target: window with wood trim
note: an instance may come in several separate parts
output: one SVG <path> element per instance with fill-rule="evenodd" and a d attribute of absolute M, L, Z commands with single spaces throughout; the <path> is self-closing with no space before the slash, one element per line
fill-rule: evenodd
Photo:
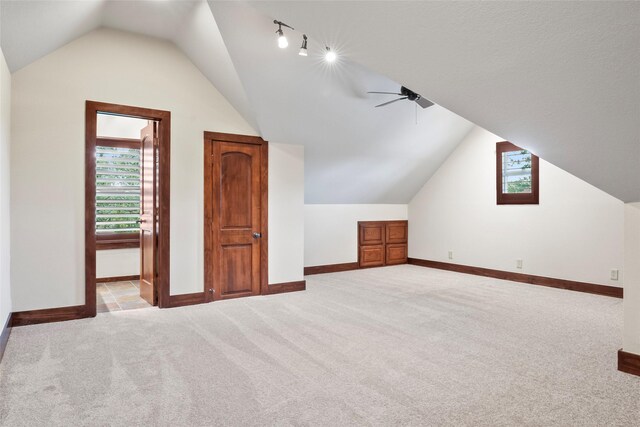
<path fill-rule="evenodd" d="M 521 148 L 509 142 L 504 141 L 496 143 L 496 180 L 497 204 L 539 204 L 539 158 L 526 150 Z"/>
<path fill-rule="evenodd" d="M 104 138 L 98 137 L 96 141 L 96 245 L 96 249 L 115 249 L 139 247 L 140 231 L 139 225 L 140 217 L 140 141 L 136 139 L 112 138 Z"/>

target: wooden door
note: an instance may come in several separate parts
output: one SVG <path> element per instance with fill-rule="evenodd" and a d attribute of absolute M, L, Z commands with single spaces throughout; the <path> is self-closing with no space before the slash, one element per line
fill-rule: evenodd
<path fill-rule="evenodd" d="M 385 241 L 385 224 L 382 222 L 366 221 L 368 222 L 358 222 L 359 246 L 359 250 L 358 254 L 359 264 L 360 268 L 383 266 L 385 262 L 385 251 L 384 247 Z"/>
<path fill-rule="evenodd" d="M 157 294 L 155 290 L 155 286 L 157 267 L 156 263 L 157 255 L 157 196 L 156 192 L 157 184 L 156 152 L 157 142 L 157 127 L 155 122 L 150 122 L 141 132 L 141 202 L 140 235 L 140 296 L 150 304 L 157 305 Z"/>
<path fill-rule="evenodd" d="M 390 243 L 396 244 L 405 243 L 406 245 L 408 238 L 408 221 L 390 221 L 386 223 L 385 231 L 385 243 L 389 244 Z"/>
<path fill-rule="evenodd" d="M 400 221 L 358 221 L 358 232 L 359 236 L 358 241 L 359 246 L 358 253 L 359 266 L 360 268 L 399 264 L 407 263 L 408 248 L 407 244 L 408 238 L 408 221 L 404 220 Z"/>
<path fill-rule="evenodd" d="M 210 176 L 211 184 L 205 183 L 205 190 L 212 192 L 207 195 L 211 207 L 210 228 L 210 235 L 211 248 L 208 268 L 212 269 L 211 274 L 213 279 L 211 299 L 215 300 L 247 296 L 260 294 L 262 267 L 261 255 L 263 242 L 262 233 L 262 146 L 256 144 L 211 140 L 207 143 L 212 144 L 206 152 L 211 153 L 210 170 L 205 176 L 205 182 Z M 205 226 L 205 233 L 209 232 Z"/>
<path fill-rule="evenodd" d="M 385 254 L 384 245 L 373 245 L 369 246 L 361 246 L 359 253 L 359 265 L 361 268 L 370 267 L 377 267 L 385 265 Z"/>
<path fill-rule="evenodd" d="M 388 244 L 384 247 L 386 247 L 385 261 L 385 265 L 403 264 L 407 263 L 408 258 L 407 251 L 407 244 L 405 243 L 403 244 Z"/>

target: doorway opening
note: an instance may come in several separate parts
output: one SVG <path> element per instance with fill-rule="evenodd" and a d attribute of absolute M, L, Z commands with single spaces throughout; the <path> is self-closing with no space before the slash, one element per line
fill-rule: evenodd
<path fill-rule="evenodd" d="M 86 112 L 85 267 L 85 305 L 87 313 L 93 317 L 96 313 L 167 305 L 169 292 L 169 156 L 170 112 L 87 101 Z"/>

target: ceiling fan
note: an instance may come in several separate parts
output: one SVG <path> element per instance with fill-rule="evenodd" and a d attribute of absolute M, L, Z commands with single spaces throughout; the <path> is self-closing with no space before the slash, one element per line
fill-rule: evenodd
<path fill-rule="evenodd" d="M 366 93 L 375 94 L 382 94 L 397 95 L 402 97 L 381 104 L 374 106 L 377 107 L 385 106 L 398 101 L 406 99 L 414 101 L 423 108 L 427 108 L 435 104 L 420 95 L 401 85 L 400 93 L 390 92 L 376 92 L 372 91 Z"/>

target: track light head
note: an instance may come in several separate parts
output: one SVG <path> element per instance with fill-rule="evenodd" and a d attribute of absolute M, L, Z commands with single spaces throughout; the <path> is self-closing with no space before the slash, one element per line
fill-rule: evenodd
<path fill-rule="evenodd" d="M 283 32 L 282 27 L 283 26 L 284 26 L 293 30 L 293 28 L 286 24 L 280 21 L 276 20 L 273 20 L 274 24 L 278 25 L 278 29 L 276 32 L 278 35 L 278 44 L 279 48 L 283 49 L 287 47 L 288 45 L 288 41 Z"/>
<path fill-rule="evenodd" d="M 336 53 L 332 51 L 329 47 L 326 47 L 325 60 L 330 63 L 333 63 L 337 58 L 337 57 Z"/>
<path fill-rule="evenodd" d="M 287 47 L 288 45 L 288 41 L 286 37 L 284 35 L 282 30 L 280 28 L 277 32 L 279 36 L 278 37 L 278 44 L 279 48 L 283 49 Z"/>
<path fill-rule="evenodd" d="M 308 55 L 307 50 L 307 37 L 304 33 L 303 35 L 303 40 L 302 45 L 299 51 L 299 55 L 301 56 L 305 56 L 306 57 Z"/>

